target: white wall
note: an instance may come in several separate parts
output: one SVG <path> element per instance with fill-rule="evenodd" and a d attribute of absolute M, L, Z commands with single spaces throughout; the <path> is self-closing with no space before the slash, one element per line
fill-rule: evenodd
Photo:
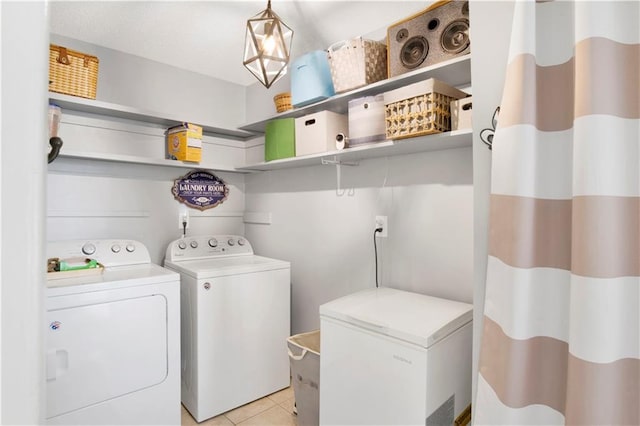
<path fill-rule="evenodd" d="M 268 172 L 247 176 L 246 181 L 246 210 L 271 213 L 273 218 L 272 225 L 245 224 L 247 237 L 262 254 L 292 261 L 292 333 L 307 331 L 319 327 L 318 308 L 320 304 L 340 296 L 375 285 L 374 253 L 372 235 L 375 215 L 388 215 L 390 235 L 386 240 L 379 240 L 380 277 L 382 285 L 469 302 L 473 301 L 473 179 L 472 150 L 468 148 L 363 161 L 358 167 L 342 167 L 343 184 L 355 188 L 354 196 L 336 196 L 336 172 L 334 167 L 322 166 Z M 247 89 L 247 116 L 252 120 L 263 119 L 274 113 L 272 95 L 289 89 L 289 81 L 284 79 L 268 91 L 256 84 Z M 406 10 L 405 17 L 428 6 L 432 2 L 403 2 L 397 6 Z M 249 163 L 264 160 L 263 147 L 259 146 L 247 152 Z M 364 36 L 375 40 L 385 36 L 384 28 Z M 263 143 L 263 138 L 257 138 L 252 143 Z"/>
<path fill-rule="evenodd" d="M 170 242 L 181 237 L 183 231 L 178 228 L 179 203 L 173 199 L 171 192 L 173 180 L 185 174 L 189 170 L 160 168 L 152 166 L 143 166 L 96 164 L 90 166 L 79 164 L 77 160 L 68 161 L 59 159 L 48 175 L 47 220 L 47 241 L 79 239 L 120 238 L 141 241 L 149 250 L 152 262 L 162 264 L 167 246 Z M 189 208 L 190 224 L 186 235 L 196 235 L 222 233 L 244 234 L 242 215 L 244 210 L 243 179 L 239 174 L 215 173 L 226 182 L 230 190 L 229 199 L 212 211 L 200 211 Z"/>
<path fill-rule="evenodd" d="M 97 56 L 99 60 L 99 68 L 97 88 L 97 100 L 184 117 L 183 120 L 197 123 L 218 124 L 223 128 L 233 128 L 245 123 L 245 88 L 239 85 L 219 80 L 200 74 L 103 47 L 51 33 L 51 42 L 81 52 Z M 54 2 L 51 7 L 56 7 Z"/>
<path fill-rule="evenodd" d="M 49 165 L 47 204 L 47 241 L 77 239 L 118 238 L 139 240 L 149 249 L 153 263 L 162 264 L 167 245 L 182 235 L 177 221 L 181 204 L 173 198 L 171 190 L 174 180 L 186 174 L 190 169 L 174 168 L 146 165 L 59 158 Z M 67 38 L 53 35 L 51 41 L 72 49 L 98 56 L 100 63 L 97 99 L 181 117 L 192 122 L 221 123 L 220 127 L 231 128 L 244 120 L 245 88 L 161 63 Z M 62 152 L 69 151 L 138 156 L 152 158 L 164 158 L 165 147 L 164 128 L 152 124 L 63 110 L 59 134 L 64 142 Z M 188 235 L 220 233 L 244 234 L 244 178 L 242 174 L 214 172 L 231 188 L 228 199 L 218 207 L 202 212 L 189 208 L 190 219 Z M 245 144 L 241 141 L 204 136 L 202 163 L 235 166 L 244 164 Z"/>
<path fill-rule="evenodd" d="M 1 283 L 1 377 L 0 424 L 42 424 L 44 396 L 43 318 L 43 294 L 46 261 L 43 249 L 44 235 L 44 207 L 45 169 L 48 140 L 46 126 L 47 106 L 46 89 L 47 58 L 46 9 L 44 2 L 0 2 L 1 28 L 1 145 L 0 201 L 2 206 L 0 227 L 1 241 L 0 249 Z"/>
<path fill-rule="evenodd" d="M 473 376 L 474 402 L 476 385 L 479 348 L 482 331 L 488 246 L 489 197 L 491 177 L 491 153 L 478 135 L 482 129 L 490 126 L 495 108 L 500 104 L 508 55 L 514 5 L 514 1 L 470 1 L 472 52 L 472 79 L 474 88 L 473 113 L 474 138 L 473 142 L 474 186 L 474 271 L 473 279 L 474 285 L 474 337 Z"/>
<path fill-rule="evenodd" d="M 287 74 L 277 81 L 268 89 L 258 82 L 247 87 L 245 96 L 246 98 L 246 119 L 247 123 L 260 121 L 268 118 L 276 114 L 275 104 L 272 98 L 277 94 L 284 92 L 290 92 L 290 74 Z"/>
<path fill-rule="evenodd" d="M 375 286 L 373 234 L 375 215 L 388 215 L 389 238 L 379 240 L 380 285 L 472 302 L 472 234 L 473 202 L 471 148 L 459 149 L 367 160 L 354 167 L 342 166 L 342 187 L 346 192 L 340 197 L 336 192 L 336 170 L 334 166 L 320 166 L 264 172 L 246 177 L 246 210 L 252 212 L 269 212 L 272 217 L 272 225 L 246 224 L 246 235 L 260 254 L 292 261 L 292 334 L 319 328 L 318 306 L 322 303 L 359 290 Z"/>
<path fill-rule="evenodd" d="M 171 191 L 174 180 L 188 173 L 190 169 L 60 158 L 49 165 L 47 203 L 47 240 L 116 238 L 140 240 L 149 249 L 153 262 L 162 264 L 167 244 L 181 236 L 182 232 L 178 227 L 178 217 L 182 204 L 175 200 Z M 138 156 L 163 159 L 165 141 L 163 128 L 124 120 L 99 118 L 95 116 L 77 115 L 64 111 L 59 133 L 64 142 L 63 150 Z M 203 211 L 189 208 L 190 222 L 187 235 L 219 233 L 244 234 L 243 216 L 244 208 L 244 178 L 241 174 L 215 172 L 216 176 L 224 180 L 229 188 L 228 200 L 215 208 Z M 244 160 L 245 147 L 242 142 L 205 136 L 203 140 L 203 163 L 240 165 Z"/>

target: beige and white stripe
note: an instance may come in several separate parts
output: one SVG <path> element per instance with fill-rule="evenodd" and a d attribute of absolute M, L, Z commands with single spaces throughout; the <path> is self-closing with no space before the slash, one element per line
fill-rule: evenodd
<path fill-rule="evenodd" d="M 489 252 L 483 331 L 474 424 L 640 424 L 640 26 L 640 1 L 594 2 L 523 2 L 515 4 L 513 33 L 499 122 L 493 145 L 493 158 Z"/>
<path fill-rule="evenodd" d="M 602 363 L 612 362 L 619 358 L 640 358 L 640 335 L 635 328 L 628 325 L 640 323 L 640 314 L 634 301 L 640 300 L 640 288 L 636 277 L 604 279 L 576 276 L 565 270 L 552 268 L 514 268 L 494 257 L 490 257 L 488 267 L 492 285 L 487 287 L 485 315 L 500 325 L 506 335 L 514 339 L 522 340 L 537 336 L 545 336 L 568 342 L 574 355 Z M 526 314 L 526 322 L 521 318 Z M 503 306 L 510 306 L 509 311 Z"/>

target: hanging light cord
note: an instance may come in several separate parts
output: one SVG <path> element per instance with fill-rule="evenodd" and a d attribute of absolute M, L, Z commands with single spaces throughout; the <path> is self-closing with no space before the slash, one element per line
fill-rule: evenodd
<path fill-rule="evenodd" d="M 378 261 L 377 250 L 376 233 L 382 232 L 382 228 L 377 228 L 374 230 L 373 237 L 374 246 L 375 260 L 375 268 L 376 284 L 376 288 L 380 287 L 379 286 L 378 279 Z"/>

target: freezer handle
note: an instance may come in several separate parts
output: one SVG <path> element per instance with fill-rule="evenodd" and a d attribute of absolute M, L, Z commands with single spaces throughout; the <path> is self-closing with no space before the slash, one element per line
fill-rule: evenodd
<path fill-rule="evenodd" d="M 377 324 L 373 322 L 367 321 L 362 320 L 351 316 L 347 316 L 347 319 L 349 323 L 360 326 L 367 329 L 373 329 L 382 332 L 386 332 L 387 328 L 385 325 Z"/>

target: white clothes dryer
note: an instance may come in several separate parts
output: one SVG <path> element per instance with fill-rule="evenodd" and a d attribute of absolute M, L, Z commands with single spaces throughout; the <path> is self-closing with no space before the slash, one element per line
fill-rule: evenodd
<path fill-rule="evenodd" d="M 290 333 L 290 262 L 254 255 L 251 245 L 245 238 L 233 235 L 214 236 L 195 236 L 177 240 L 168 245 L 164 266 L 181 273 L 182 398 L 183 404 L 198 422 L 212 417 L 290 386 L 289 361 L 286 343 Z"/>
<path fill-rule="evenodd" d="M 80 257 L 94 259 L 104 266 L 103 270 L 55 272 L 48 274 L 46 293 L 46 423 L 53 425 L 81 425 L 108 424 L 112 425 L 163 424 L 179 425 L 181 421 L 180 393 L 179 310 L 179 275 L 160 266 L 151 263 L 148 251 L 142 243 L 130 240 L 53 241 L 47 244 L 47 257 L 64 259 Z"/>

